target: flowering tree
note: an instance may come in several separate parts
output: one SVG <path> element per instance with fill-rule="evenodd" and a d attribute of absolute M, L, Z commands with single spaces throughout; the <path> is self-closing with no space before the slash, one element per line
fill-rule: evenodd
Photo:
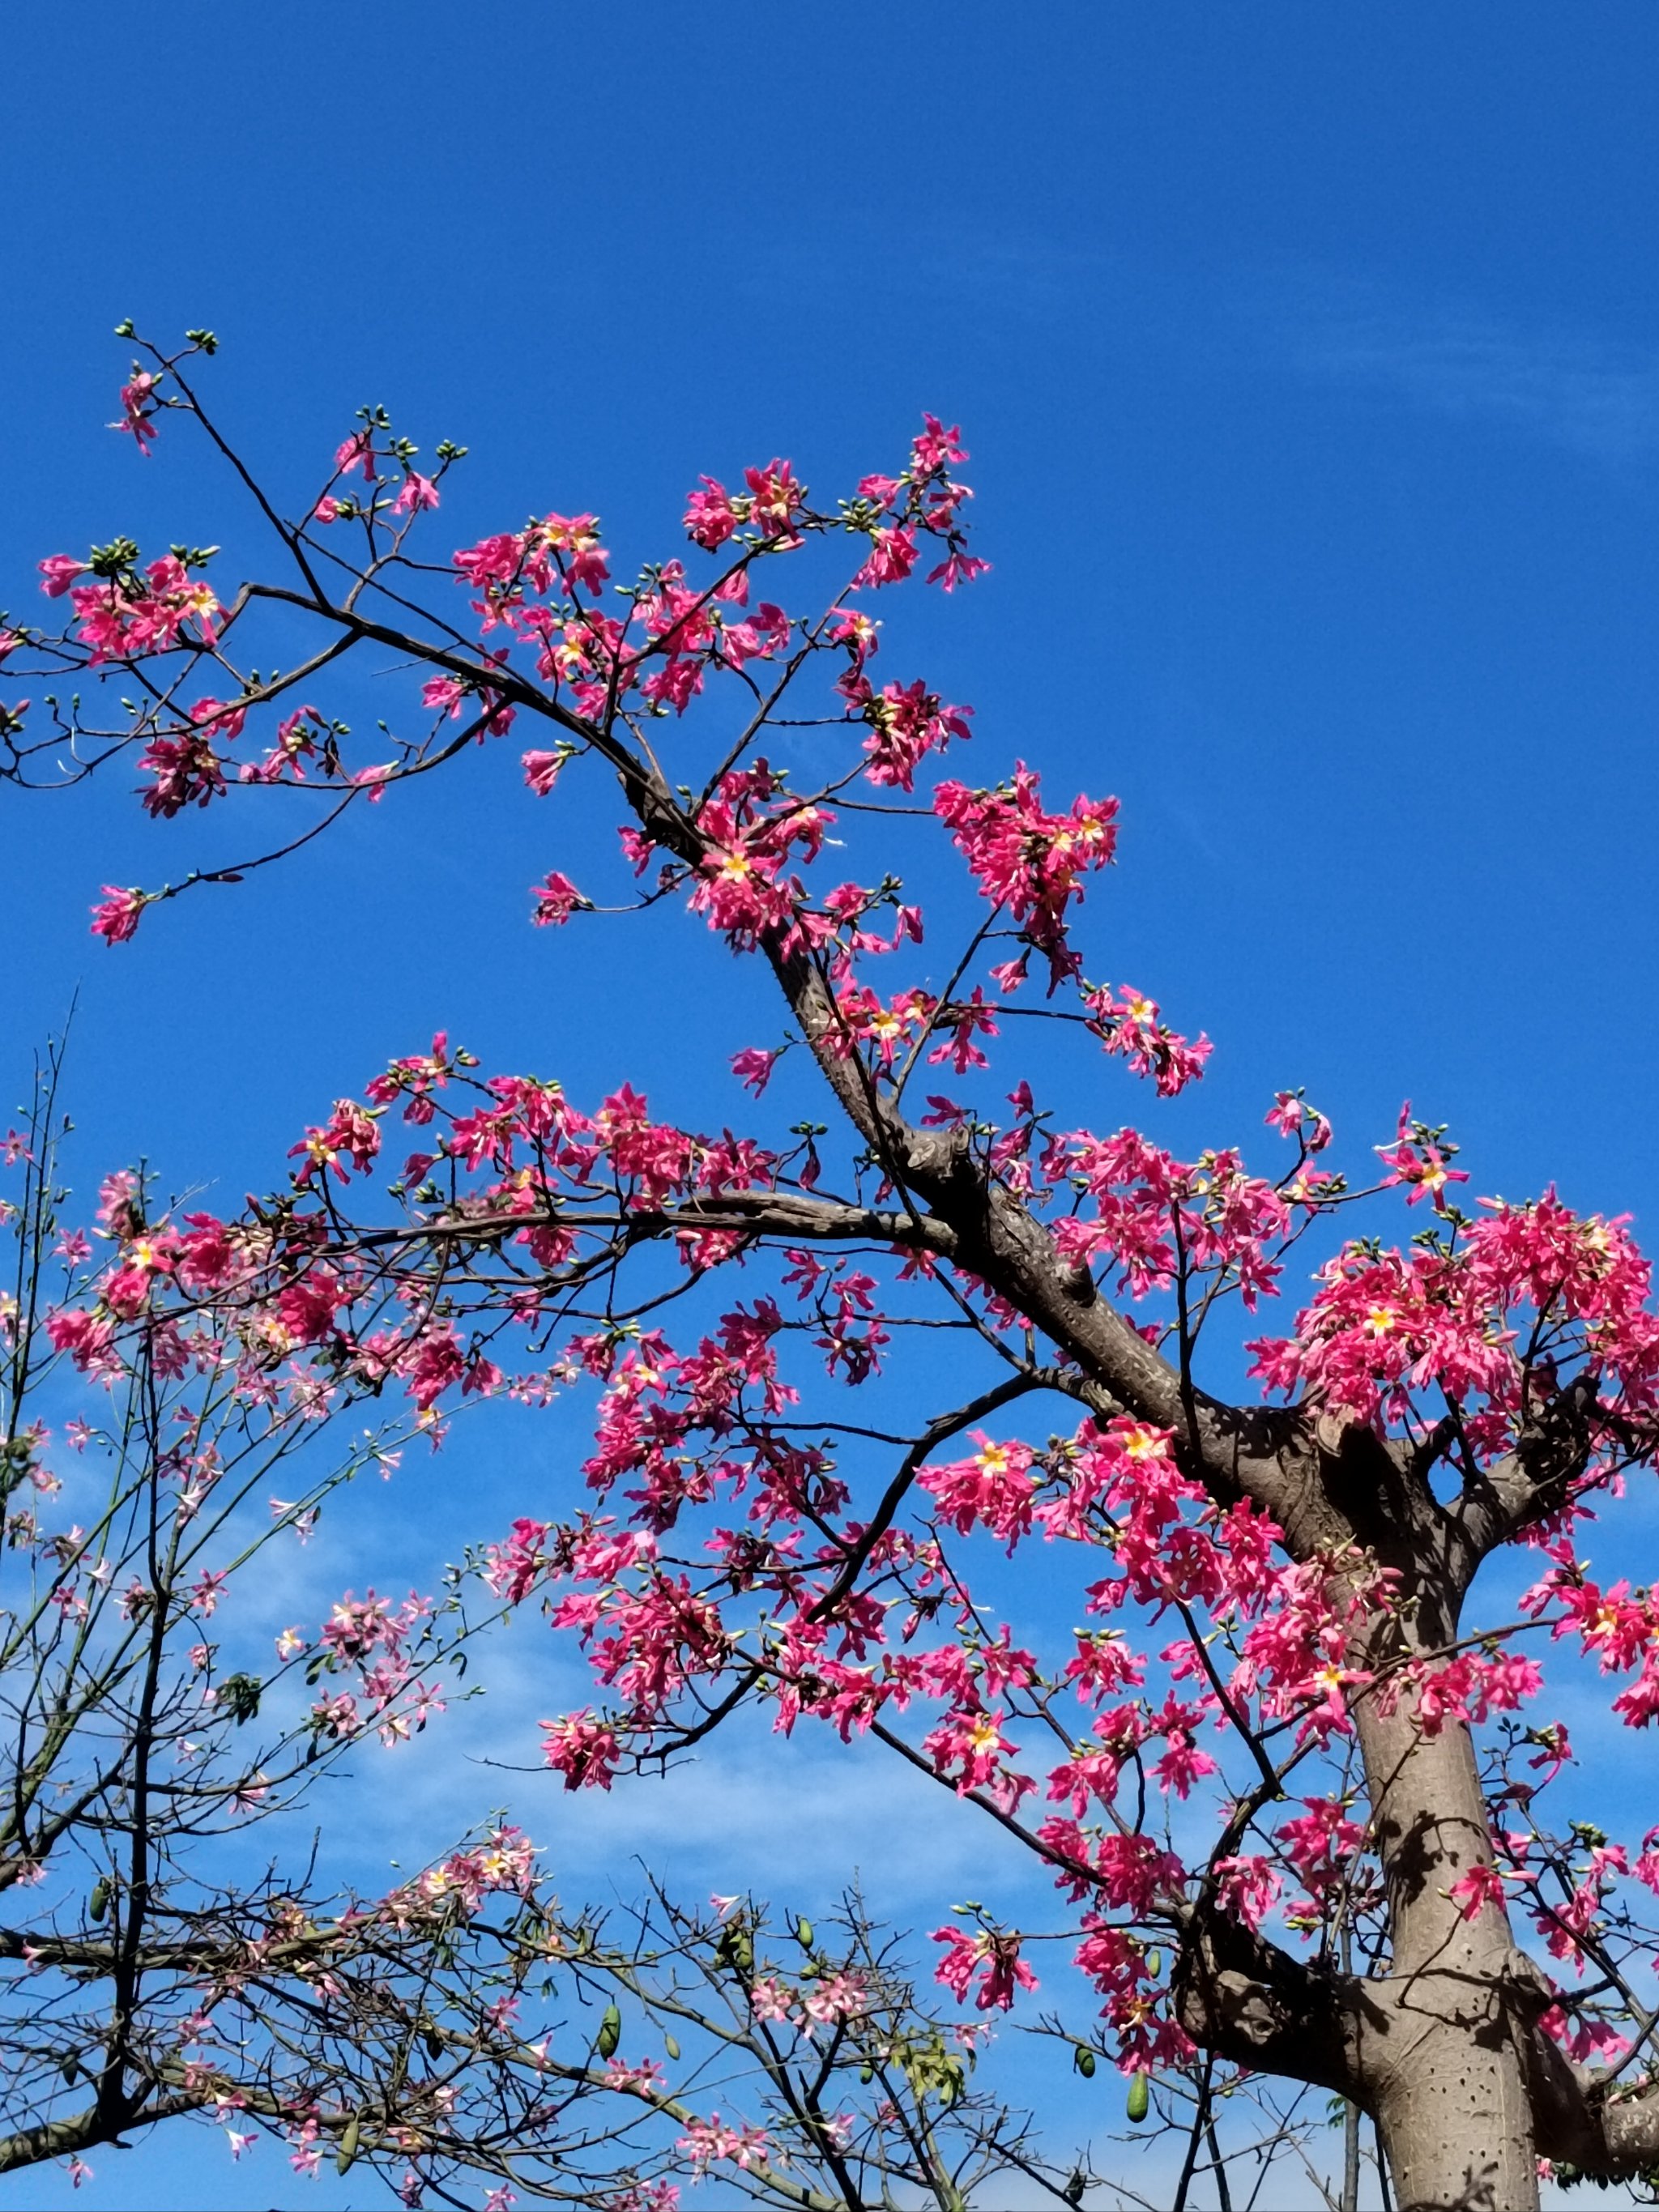
<path fill-rule="evenodd" d="M 79 686 L 9 710 L 7 768 L 20 782 L 70 779 L 131 756 L 153 816 L 303 791 L 319 810 L 304 836 L 513 733 L 535 799 L 581 769 L 616 779 L 634 905 L 677 902 L 773 981 L 779 1027 L 735 1053 L 734 1076 L 760 1098 L 786 1054 L 811 1068 L 832 1119 L 742 1134 L 684 1128 L 630 1088 L 582 1103 L 545 1077 L 484 1074 L 443 1037 L 380 1073 L 305 1134 L 289 1189 L 237 1221 L 201 1217 L 116 1255 L 47 1325 L 82 1364 L 162 1286 L 276 1328 L 302 1370 L 404 1390 L 429 1426 L 459 1397 L 506 1389 L 530 1346 L 542 1378 L 596 1394 L 587 1504 L 532 1499 L 485 1565 L 503 1603 L 539 1603 L 592 1655 L 595 1704 L 545 1723 L 545 1756 L 574 1789 L 673 1757 L 746 1705 L 879 1744 L 1014 1837 L 1052 1871 L 1101 2019 L 1080 2042 L 1131 2075 L 1131 2112 L 1198 2081 L 1195 2147 L 1236 2069 L 1318 2087 L 1372 2115 L 1402 2204 L 1514 2209 L 1536 2203 L 1539 2160 L 1608 2179 L 1659 2165 L 1659 2093 L 1650 2087 L 1659 1832 L 1618 1839 L 1549 1810 L 1574 1758 L 1541 1671 L 1608 1678 L 1613 1721 L 1642 1728 L 1659 1708 L 1659 1604 L 1591 1573 L 1584 1529 L 1659 1449 L 1659 1324 L 1629 1229 L 1545 1198 L 1462 1209 L 1455 1147 L 1407 1114 L 1366 1177 L 1336 1168 L 1328 1123 L 1292 1089 L 1271 1104 L 1268 1173 L 1228 1146 L 1183 1160 L 1139 1129 L 1077 1127 L 990 1058 L 1017 1024 L 1041 1018 L 1165 1097 L 1200 1078 L 1210 1045 L 1177 1034 L 1139 990 L 1085 981 L 1077 914 L 1118 836 L 1110 798 L 1054 807 L 1024 763 L 961 777 L 970 713 L 884 663 L 873 606 L 915 571 L 948 592 L 973 581 L 959 435 L 929 416 L 902 469 L 822 506 L 781 460 L 690 494 L 688 553 L 615 585 L 594 514 L 547 514 L 434 561 L 425 550 L 459 447 L 421 455 L 370 410 L 299 507 L 267 492 L 200 400 L 201 331 L 173 356 L 147 349 L 123 392 L 124 427 L 145 450 L 167 420 L 189 417 L 245 483 L 276 565 L 230 587 L 187 545 L 147 562 L 129 539 L 40 563 L 68 624 L 7 633 L 18 666 Z M 896 836 L 953 847 L 979 907 L 944 945 L 895 872 L 847 877 L 830 824 L 887 854 Z M 986 2011 L 1035 1986 L 1030 1936 L 979 1907 L 939 1929 L 941 1980 Z M 1303 1243 L 1311 1284 L 1288 1323 L 1248 1343 L 1263 1402 L 1230 1403 L 1216 1338 L 1231 1311 L 1255 1316 Z M 338 663 L 396 659 L 380 757 L 363 757 L 326 701 Z M 118 944 L 154 903 L 243 875 L 299 842 L 268 837 L 249 859 L 149 890 L 106 886 L 93 927 Z M 532 888 L 532 919 L 561 926 L 598 906 L 616 858 L 589 852 Z M 1493 1615 L 1470 1600 L 1484 1562 L 1515 1548 L 1528 1586 Z M 303 662 L 273 674 L 261 623 L 313 625 Z M 882 1419 L 889 1370 L 939 1405 L 921 1424 Z M 1424 1225 L 1399 1247 L 1347 1220 L 1403 1201 Z M 362 1198 L 396 1116 L 414 1127 L 378 1206 Z M 999 1551 L 1032 1562 L 1024 1582 L 985 1575 Z"/>
<path fill-rule="evenodd" d="M 216 1300 L 169 1227 L 134 1174 L 108 1179 L 92 1235 L 70 1224 L 57 1175 L 56 1059 L 44 1070 L 27 1126 L 3 1140 L 11 1189 L 0 1208 L 16 1262 L 0 1304 L 0 1486 L 3 1486 L 0 1688 L 6 1750 L 0 1760 L 0 2174 L 63 2160 L 76 2187 L 94 2176 L 85 2154 L 162 2122 L 207 2122 L 239 2161 L 274 2134 L 297 2172 L 380 2167 L 408 2205 L 473 2181 L 501 2212 L 521 2192 L 620 2212 L 672 2212 L 677 2172 L 724 2163 L 757 2203 L 823 2212 L 907 2185 L 950 2212 L 980 2179 L 1018 2170 L 1061 2190 L 1018 2124 L 971 2082 L 977 2037 L 920 2006 L 855 1896 L 821 1933 L 802 1918 L 775 1929 L 745 1899 L 699 1917 L 658 1895 L 619 1923 L 562 1906 L 526 1837 L 500 1820 L 382 1895 L 330 1894 L 293 1820 L 311 1784 L 374 1735 L 393 1748 L 439 1711 L 471 1635 L 457 1576 L 436 1604 L 345 1595 L 321 1626 L 267 1631 L 246 1615 L 273 1546 L 301 1541 L 343 1484 L 396 1466 L 396 1430 L 364 1431 L 337 1466 L 314 1472 L 316 1433 L 363 1405 L 362 1388 L 292 1361 L 278 1313 Z M 97 1270 L 106 1327 L 90 1338 L 54 1322 L 91 1279 L 94 1239 L 119 1260 Z M 273 1479 L 300 1495 L 266 1498 Z"/>

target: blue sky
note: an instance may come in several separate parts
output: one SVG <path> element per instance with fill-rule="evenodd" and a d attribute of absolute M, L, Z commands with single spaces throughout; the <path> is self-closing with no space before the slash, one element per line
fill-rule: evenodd
<path fill-rule="evenodd" d="M 1461 1138 L 1477 1190 L 1522 1194 L 1555 1177 L 1575 1204 L 1659 1218 L 1652 1137 L 1659 356 L 1651 99 L 1659 21 L 1644 6 L 1189 7 L 798 4 L 732 15 L 672 8 L 350 6 L 177 9 L 131 23 L 18 0 L 7 19 L 13 99 L 1 157 L 9 370 L 0 602 L 33 611 L 35 559 L 113 535 L 247 542 L 223 484 L 179 436 L 143 466 L 103 426 L 126 357 L 110 325 L 219 331 L 213 397 L 281 485 L 299 486 L 371 398 L 428 449 L 444 434 L 470 446 L 453 543 L 546 507 L 596 507 L 629 558 L 672 548 L 684 488 L 781 452 L 824 491 L 893 460 L 923 405 L 965 425 L 988 580 L 954 603 L 885 611 L 932 683 L 976 708 L 984 775 L 1024 754 L 1057 791 L 1112 789 L 1124 802 L 1122 864 L 1091 902 L 1091 972 L 1138 983 L 1218 1050 L 1182 1133 L 1254 1142 L 1271 1091 L 1303 1082 L 1356 1149 L 1389 1134 L 1402 1097 Z M 58 801 L 3 795 L 0 1070 L 19 1091 L 29 1048 L 81 992 L 72 1083 L 86 1176 L 132 1156 L 233 1194 L 270 1182 L 301 1124 L 443 1025 L 496 1066 L 556 1072 L 581 1097 L 629 1075 L 689 1121 L 737 1110 L 720 1072 L 749 1006 L 718 948 L 671 928 L 608 941 L 525 927 L 525 886 L 611 817 L 601 798 L 556 817 L 510 798 L 511 765 L 483 763 L 271 878 L 166 908 L 115 954 L 85 934 L 97 884 L 169 878 L 242 836 L 222 820 L 152 827 L 116 785 Z M 722 1817 L 672 1824 L 691 1881 L 765 1833 L 758 1746 L 708 1790 Z M 128 2154 L 118 2202 L 228 2202 L 159 2151 Z M 404 1542 L 465 1536 L 445 1475 L 425 1474 Z M 848 1830 L 880 1835 L 887 1802 L 816 1765 L 802 1790 L 849 1792 Z M 461 1785 L 434 1771 L 430 1796 L 447 1814 Z M 707 1024 L 707 1051 L 687 1051 L 687 1005 Z M 596 1860 L 627 1826 L 607 1808 Z M 1120 1087 L 1101 1118 L 1139 1109 Z"/>

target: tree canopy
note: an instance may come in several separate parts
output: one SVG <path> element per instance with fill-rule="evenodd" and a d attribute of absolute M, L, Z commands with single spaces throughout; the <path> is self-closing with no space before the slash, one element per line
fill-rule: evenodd
<path fill-rule="evenodd" d="M 140 453 L 194 429 L 240 481 L 264 550 L 112 543 L 40 563 L 61 626 L 13 623 L 7 664 L 52 689 L 7 712 L 4 771 L 20 785 L 134 770 L 149 813 L 234 812 L 234 858 L 150 887 L 105 885 L 92 926 L 112 947 L 363 811 L 511 743 L 558 862 L 525 896 L 535 924 L 592 931 L 595 962 L 617 962 L 626 911 L 672 907 L 771 979 L 775 1023 L 731 1055 L 731 1121 L 690 1127 L 632 1087 L 578 1099 L 547 1072 L 492 1073 L 446 1035 L 362 1077 L 296 1139 L 286 1181 L 239 1214 L 155 1208 L 118 1177 L 42 1326 L 54 1352 L 95 1383 L 147 1361 L 183 1376 L 205 1310 L 237 1386 L 325 1407 L 374 1398 L 430 1433 L 471 1395 L 591 1396 L 592 1449 L 568 1484 L 482 1541 L 468 1593 L 545 1613 L 592 1661 L 592 1700 L 544 1723 L 542 1753 L 571 1788 L 610 1788 L 688 1753 L 744 1706 L 881 1747 L 1027 1848 L 1054 1880 L 1056 1927 L 1012 1926 L 991 1898 L 941 1919 L 937 1977 L 970 2010 L 1025 2012 L 1189 2139 L 1186 2166 L 1224 2170 L 1222 2096 L 1248 2079 L 1311 2087 L 1374 2118 L 1398 2204 L 1437 2210 L 1535 2204 L 1540 2160 L 1601 2180 L 1659 2169 L 1659 2098 L 1650 2087 L 1659 1829 L 1615 1838 L 1572 1816 L 1573 1752 L 1560 1701 L 1592 1687 L 1635 1730 L 1659 1710 L 1659 1613 L 1648 1590 L 1593 1571 L 1589 1534 L 1659 1449 L 1659 1339 L 1649 1268 L 1624 1220 L 1477 1194 L 1445 1129 L 1413 1117 L 1356 1146 L 1292 1086 L 1249 1129 L 1183 1158 L 1158 1139 L 1158 1103 L 1200 1083 L 1211 1050 L 1135 984 L 1096 981 L 1085 941 L 1121 834 L 1113 798 L 1044 794 L 1039 733 L 988 733 L 911 665 L 884 617 L 894 587 L 974 586 L 963 434 L 931 416 L 891 466 L 823 501 L 781 459 L 689 492 L 681 548 L 641 565 L 615 561 L 595 514 L 544 514 L 450 552 L 438 534 L 459 447 L 422 451 L 369 408 L 302 498 L 276 491 L 203 399 L 210 331 L 169 352 L 143 343 L 120 403 Z M 343 1743 L 416 1704 L 416 1620 L 354 1598 L 294 1657 L 315 1673 L 311 1739 Z M 605 850 L 560 845 L 558 796 L 577 775 L 609 778 L 623 819 Z M 1041 2011 L 1037 1942 L 1063 1932 L 1097 2009 L 1069 2026 Z M 374 671 L 386 713 L 366 742 L 330 704 L 349 661 Z M 738 2133 L 696 2154 L 737 2186 L 776 2148 Z M 753 2018 L 800 2021 L 801 1996 L 753 1965 L 744 1984 Z M 906 878 L 949 855 L 964 896 L 919 899 Z M 254 825 L 274 792 L 315 813 L 272 836 Z M 771 1109 L 801 1068 L 824 1118 Z M 685 1050 L 726 1049 L 693 1013 Z"/>

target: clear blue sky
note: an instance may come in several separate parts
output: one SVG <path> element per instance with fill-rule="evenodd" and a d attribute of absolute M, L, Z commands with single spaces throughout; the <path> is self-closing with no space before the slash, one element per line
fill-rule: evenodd
<path fill-rule="evenodd" d="M 7 408 L 0 604 L 34 611 L 34 560 L 126 529 L 147 542 L 242 535 L 222 489 L 177 435 L 146 465 L 104 429 L 125 357 L 111 325 L 218 330 L 214 397 L 283 485 L 298 486 L 371 398 L 428 449 L 444 434 L 471 447 L 454 543 L 543 507 L 597 507 L 629 557 L 666 550 L 693 477 L 784 452 L 816 487 L 890 464 L 922 405 L 965 424 L 990 580 L 953 605 L 902 615 L 931 682 L 975 706 L 986 774 L 1024 753 L 1060 788 L 1113 789 L 1125 803 L 1123 864 L 1092 905 L 1091 971 L 1141 985 L 1218 1049 L 1185 1128 L 1252 1140 L 1272 1090 L 1302 1082 L 1358 1146 L 1388 1134 L 1402 1097 L 1462 1138 L 1477 1190 L 1522 1194 L 1554 1177 L 1581 1206 L 1631 1210 L 1659 1241 L 1654 1003 L 1659 476 L 1659 178 L 1652 120 L 1659 19 L 1645 4 L 1345 7 L 843 3 L 750 11 L 311 3 L 116 15 L 15 0 L 6 21 Z M 550 811 L 506 803 L 511 775 L 484 767 L 275 879 L 164 909 L 114 954 L 84 931 L 99 883 L 155 881 L 237 842 L 223 821 L 152 828 L 123 791 L 1 805 L 0 1070 L 9 1082 L 80 988 L 73 1087 L 88 1171 L 143 1152 L 176 1182 L 268 1183 L 301 1123 L 442 1025 L 498 1066 L 536 1066 L 585 1095 L 630 1073 L 688 1121 L 735 1110 L 684 1053 L 684 931 L 623 946 L 526 928 L 524 886 L 575 856 Z M 111 2203 L 181 2202 L 188 2179 L 134 2153 Z M 699 945 L 696 990 L 728 973 Z"/>

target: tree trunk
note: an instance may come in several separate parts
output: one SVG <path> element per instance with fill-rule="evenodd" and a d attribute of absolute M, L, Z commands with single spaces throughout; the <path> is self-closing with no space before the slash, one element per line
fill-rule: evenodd
<path fill-rule="evenodd" d="M 1403 1695 L 1395 1712 L 1383 1717 L 1369 1698 L 1360 1705 L 1358 1730 L 1372 1805 L 1375 1843 L 1385 1874 L 1391 1934 L 1390 1972 L 1361 2031 L 1360 2063 L 1403 2212 L 1534 2212 L 1538 2203 L 1535 2137 L 1528 2058 L 1534 2020 L 1547 2001 L 1536 1971 L 1517 1951 L 1502 1910 L 1487 1904 L 1470 1920 L 1448 1893 L 1462 1874 L 1492 1859 L 1486 1815 L 1469 1729 L 1456 1723 L 1425 1736 L 1413 1698 Z"/>
<path fill-rule="evenodd" d="M 1381 2138 L 1392 2172 L 1400 2212 L 1535 2212 L 1539 2202 L 1530 2105 L 1522 2063 L 1502 2022 L 1494 2034 L 1480 2021 L 1424 2021 L 1421 2033 L 1399 2051 L 1376 2094 L 1376 2111 Z"/>

